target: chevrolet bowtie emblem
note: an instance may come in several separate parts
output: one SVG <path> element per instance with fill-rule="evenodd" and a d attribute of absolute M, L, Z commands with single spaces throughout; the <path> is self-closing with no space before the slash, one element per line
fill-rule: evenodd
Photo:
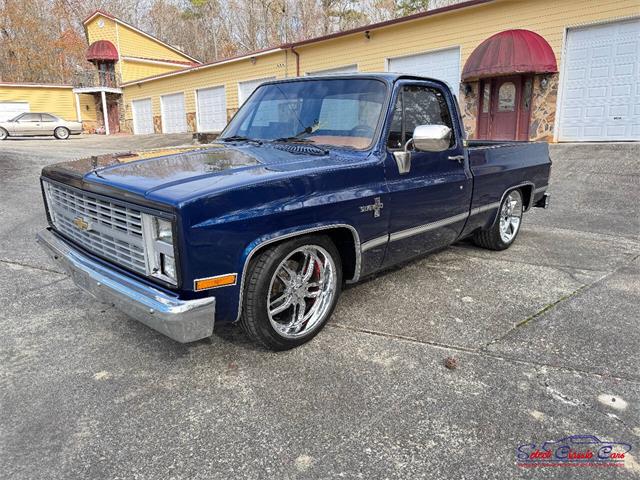
<path fill-rule="evenodd" d="M 78 217 L 74 218 L 73 223 L 79 230 L 86 231 L 90 230 L 90 223 L 85 220 L 85 219 L 81 217 Z"/>
<path fill-rule="evenodd" d="M 383 204 L 380 199 L 380 197 L 376 197 L 373 204 L 371 205 L 360 206 L 360 211 L 363 212 L 373 211 L 374 213 L 374 218 L 380 217 L 381 213 L 380 213 L 384 205 Z"/>

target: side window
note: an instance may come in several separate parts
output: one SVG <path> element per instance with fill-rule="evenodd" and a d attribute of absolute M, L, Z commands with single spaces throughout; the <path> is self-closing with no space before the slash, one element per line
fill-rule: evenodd
<path fill-rule="evenodd" d="M 22 116 L 19 120 L 21 122 L 40 122 L 41 120 L 40 114 L 31 113 L 27 113 Z"/>
<path fill-rule="evenodd" d="M 47 114 L 43 114 L 41 115 L 43 123 L 44 122 L 55 122 L 56 120 L 56 118 L 51 115 Z"/>
<path fill-rule="evenodd" d="M 445 125 L 453 130 L 452 119 L 444 95 L 440 90 L 424 86 L 413 85 L 404 87 L 398 98 L 395 108 L 388 141 L 388 147 L 392 149 L 401 148 L 410 139 L 416 126 L 430 124 Z M 451 145 L 456 144 L 452 134 Z"/>

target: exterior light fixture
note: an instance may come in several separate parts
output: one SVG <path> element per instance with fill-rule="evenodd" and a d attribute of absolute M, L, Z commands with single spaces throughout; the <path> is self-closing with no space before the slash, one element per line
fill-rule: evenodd
<path fill-rule="evenodd" d="M 540 82 L 540 86 L 542 90 L 546 90 L 546 89 L 548 85 L 548 81 L 546 77 L 543 77 Z"/>

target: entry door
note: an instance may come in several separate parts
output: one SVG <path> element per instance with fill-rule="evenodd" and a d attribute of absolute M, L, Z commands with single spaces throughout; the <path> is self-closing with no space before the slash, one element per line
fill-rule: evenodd
<path fill-rule="evenodd" d="M 142 100 L 136 100 L 132 101 L 133 120 L 134 134 L 150 134 L 154 133 L 153 117 L 152 112 L 152 104 L 151 99 L 144 99 Z"/>
<path fill-rule="evenodd" d="M 388 153 L 386 169 L 389 190 L 390 218 L 389 222 L 390 240 L 385 263 L 389 265 L 450 244 L 458 237 L 467 219 L 471 200 L 471 179 L 464 162 L 457 159 L 464 154 L 461 138 L 456 137 L 459 127 L 454 126 L 452 120 L 457 114 L 440 87 L 434 84 L 407 82 L 399 93 L 396 102 L 390 131 L 387 143 Z M 449 149 L 439 152 L 426 152 L 412 151 L 411 167 L 408 173 L 400 174 L 393 152 L 401 149 L 411 137 L 416 126 L 429 124 L 446 125 L 452 129 L 452 138 Z"/>
<path fill-rule="evenodd" d="M 119 112 L 118 103 L 114 101 L 107 103 L 108 120 L 109 124 L 109 129 L 111 134 L 115 133 L 119 133 L 120 129 L 119 122 Z"/>
<path fill-rule="evenodd" d="M 175 94 L 161 96 L 162 125 L 163 133 L 182 133 L 187 132 L 187 125 L 185 109 L 184 94 L 182 93 Z"/>
<path fill-rule="evenodd" d="M 520 77 L 501 77 L 493 80 L 492 85 L 492 99 L 490 123 L 491 140 L 515 140 L 517 137 L 518 123 L 518 109 L 519 99 L 521 95 Z"/>

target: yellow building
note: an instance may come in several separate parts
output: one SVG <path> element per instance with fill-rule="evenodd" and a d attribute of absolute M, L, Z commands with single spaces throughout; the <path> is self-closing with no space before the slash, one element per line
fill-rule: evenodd
<path fill-rule="evenodd" d="M 261 81 L 310 74 L 392 71 L 445 79 L 457 93 L 467 133 L 470 138 L 575 141 L 640 140 L 640 4 L 636 0 L 473 0 L 398 19 L 275 48 L 189 69 L 126 82 L 122 85 L 125 107 L 125 129 L 134 133 L 220 130 L 242 102 Z"/>
<path fill-rule="evenodd" d="M 391 71 L 437 78 L 447 81 L 457 94 L 469 138 L 510 139 L 538 139 L 564 141 L 640 140 L 640 4 L 635 0 L 472 0 L 446 7 L 322 37 L 276 47 L 208 64 L 198 64 L 194 59 L 106 13 L 97 11 L 84 22 L 90 47 L 88 57 L 98 68 L 91 73 L 99 77 L 86 87 L 76 84 L 78 115 L 84 115 L 82 94 L 101 98 L 94 107 L 99 125 L 110 125 L 109 132 L 119 129 L 133 134 L 220 131 L 239 106 L 262 81 L 312 74 Z M 0 109 L 5 96 L 0 85 Z M 113 87 L 105 83 L 113 78 Z M 107 113 L 102 111 L 103 97 Z"/>
<path fill-rule="evenodd" d="M 49 85 L 18 83 L 0 83 L 0 121 L 26 111 L 51 113 L 65 119 L 82 121 L 86 132 L 116 133 L 120 131 L 120 125 L 124 122 L 121 84 L 132 80 L 186 69 L 201 64 L 196 59 L 125 22 L 105 12 L 97 11 L 83 21 L 89 47 L 85 58 L 93 65 L 77 74 L 73 85 Z"/>

